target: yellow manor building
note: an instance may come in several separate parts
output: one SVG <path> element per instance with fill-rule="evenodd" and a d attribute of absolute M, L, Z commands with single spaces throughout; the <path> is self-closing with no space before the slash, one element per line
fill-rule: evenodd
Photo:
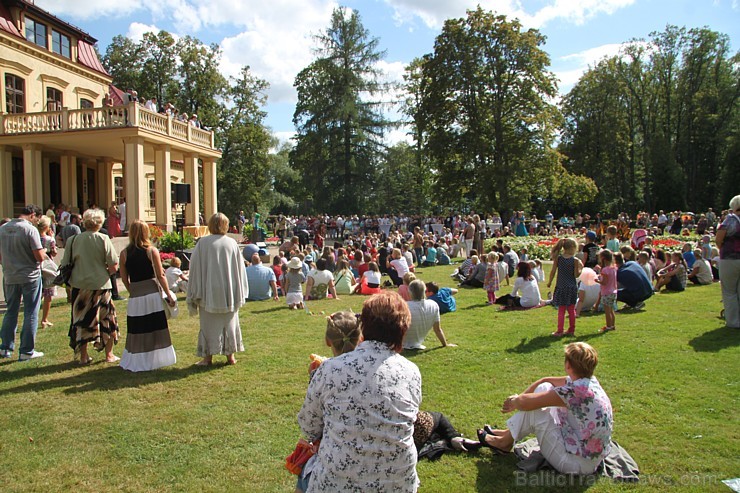
<path fill-rule="evenodd" d="M 35 203 L 46 210 L 47 205 L 63 203 L 71 206 L 72 211 L 81 211 L 93 203 L 106 210 L 113 202 L 126 204 L 126 218 L 128 223 L 137 218 L 157 224 L 167 230 L 173 230 L 173 183 L 190 184 L 191 203 L 186 206 L 185 223 L 198 226 L 200 210 L 208 217 L 217 211 L 216 162 L 222 155 L 214 145 L 214 133 L 148 110 L 134 101 L 124 105 L 112 83 L 112 79 L 102 65 L 94 48 L 97 39 L 37 7 L 30 0 L 0 0 L 0 79 L 2 83 L 0 114 L 0 217 L 13 217 L 24 204 Z M 111 100 L 121 103 L 111 106 Z M 203 200 L 200 205 L 201 187 Z"/>

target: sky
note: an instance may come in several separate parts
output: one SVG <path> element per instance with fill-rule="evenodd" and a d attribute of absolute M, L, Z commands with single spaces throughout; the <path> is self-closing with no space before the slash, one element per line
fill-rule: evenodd
<path fill-rule="evenodd" d="M 96 37 L 102 54 L 113 37 L 120 34 L 138 40 L 148 31 L 166 30 L 177 36 L 191 35 L 208 44 L 217 43 L 223 50 L 221 69 L 225 76 L 236 76 L 242 66 L 249 65 L 253 74 L 269 82 L 266 123 L 281 140 L 289 139 L 295 129 L 291 121 L 297 97 L 293 84 L 296 75 L 313 60 L 314 37 L 328 26 L 332 10 L 341 5 L 357 10 L 365 27 L 387 54 L 379 66 L 388 81 L 401 81 L 404 68 L 410 61 L 433 51 L 435 37 L 440 34 L 445 19 L 464 17 L 467 9 L 481 8 L 519 19 L 525 28 L 537 28 L 548 38 L 543 48 L 551 57 L 551 69 L 559 79 L 560 94 L 566 94 L 584 71 L 603 57 L 616 54 L 621 44 L 637 38 L 646 38 L 651 32 L 664 30 L 667 24 L 688 27 L 706 27 L 729 35 L 733 50 L 737 51 L 740 40 L 740 0 L 346 0 L 342 3 L 331 0 L 37 0 L 35 4 Z M 387 137 L 392 142 L 403 139 L 405 132 L 401 129 Z"/>

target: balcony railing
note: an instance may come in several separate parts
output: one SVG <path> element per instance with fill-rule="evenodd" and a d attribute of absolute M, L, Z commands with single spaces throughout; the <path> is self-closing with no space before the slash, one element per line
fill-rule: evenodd
<path fill-rule="evenodd" d="M 32 113 L 0 114 L 0 135 L 28 134 L 87 130 L 112 129 L 124 127 L 139 127 L 158 134 L 209 148 L 215 149 L 213 132 L 197 128 L 185 122 L 178 121 L 169 116 L 152 112 L 133 102 L 125 106 L 121 106 L 54 111 Z"/>

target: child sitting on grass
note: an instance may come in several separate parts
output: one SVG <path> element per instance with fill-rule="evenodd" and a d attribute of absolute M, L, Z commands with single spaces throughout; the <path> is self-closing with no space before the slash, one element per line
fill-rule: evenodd
<path fill-rule="evenodd" d="M 407 302 L 411 300 L 408 287 L 410 283 L 416 279 L 415 274 L 411 272 L 407 272 L 403 277 L 403 284 L 398 287 L 398 294 Z"/>
<path fill-rule="evenodd" d="M 333 357 L 353 351 L 362 339 L 359 320 L 353 312 L 343 311 L 327 316 L 327 326 L 325 334 L 325 344 L 331 348 Z M 314 455 L 309 458 L 298 475 L 296 489 L 298 493 L 307 491 L 311 473 L 314 467 L 316 453 L 320 444 L 309 444 Z M 309 381 L 313 376 L 314 372 L 327 358 L 311 354 L 309 368 Z"/>

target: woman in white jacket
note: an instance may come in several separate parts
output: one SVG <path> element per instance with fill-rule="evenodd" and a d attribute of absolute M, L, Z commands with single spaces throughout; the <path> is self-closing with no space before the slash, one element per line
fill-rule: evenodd
<path fill-rule="evenodd" d="M 212 365 L 212 355 L 221 354 L 226 355 L 228 364 L 236 364 L 234 353 L 244 351 L 238 313 L 248 295 L 248 287 L 245 266 L 236 241 L 226 235 L 229 224 L 228 218 L 222 213 L 216 213 L 208 220 L 209 235 L 199 240 L 192 255 L 190 265 L 190 281 L 188 285 L 187 303 L 191 316 L 200 312 L 200 329 L 197 348 L 197 355 L 203 358 L 197 365 L 206 366 Z"/>

